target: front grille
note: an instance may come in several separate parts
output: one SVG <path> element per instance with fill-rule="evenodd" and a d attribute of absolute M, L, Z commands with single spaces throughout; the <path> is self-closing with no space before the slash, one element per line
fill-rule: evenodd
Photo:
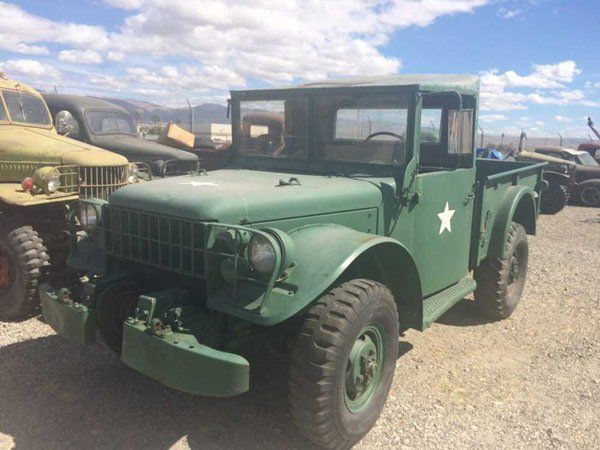
<path fill-rule="evenodd" d="M 163 176 L 171 176 L 184 175 L 190 173 L 194 173 L 198 172 L 200 168 L 200 164 L 198 160 L 166 160 L 163 169 Z"/>
<path fill-rule="evenodd" d="M 80 168 L 81 188 L 81 198 L 97 198 L 107 200 L 113 192 L 127 184 L 128 169 L 128 165 L 120 166 L 88 166 Z"/>
<path fill-rule="evenodd" d="M 106 205 L 103 209 L 102 218 L 105 231 L 105 239 L 106 253 L 115 257 L 200 278 L 205 276 L 204 228 L 203 224 L 182 219 L 144 212 L 140 212 Z"/>
<path fill-rule="evenodd" d="M 80 190 L 79 181 L 80 174 L 80 170 L 79 166 L 75 165 L 69 165 L 67 166 L 57 166 L 56 168 L 60 174 L 60 187 L 58 190 L 59 192 L 69 194 L 78 194 Z"/>

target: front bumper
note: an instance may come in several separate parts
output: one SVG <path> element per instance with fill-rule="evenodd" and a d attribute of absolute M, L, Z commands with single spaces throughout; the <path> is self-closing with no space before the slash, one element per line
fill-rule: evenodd
<path fill-rule="evenodd" d="M 238 355 L 213 349 L 198 342 L 193 335 L 184 333 L 171 333 L 161 337 L 148 333 L 146 323 L 132 320 L 124 323 L 123 343 L 121 351 L 121 359 L 124 363 L 151 378 L 172 388 L 191 394 L 215 397 L 225 397 L 237 395 L 247 391 L 249 387 L 249 364 L 246 359 Z M 44 319 L 58 334 L 80 345 L 86 345 L 94 342 L 96 334 L 96 319 L 93 310 L 82 304 L 64 299 L 64 291 L 54 289 L 47 284 L 42 284 L 39 289 Z"/>
<path fill-rule="evenodd" d="M 172 388 L 191 394 L 215 397 L 228 397 L 246 392 L 249 387 L 249 364 L 246 359 L 238 355 L 213 349 L 199 343 L 192 334 L 173 333 L 163 337 L 147 334 L 145 325 L 125 322 L 124 327 L 123 343 L 121 359 L 124 363 L 153 379 Z"/>

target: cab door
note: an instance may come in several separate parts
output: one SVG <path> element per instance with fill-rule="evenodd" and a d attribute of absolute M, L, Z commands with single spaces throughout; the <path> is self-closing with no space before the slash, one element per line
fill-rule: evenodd
<path fill-rule="evenodd" d="M 469 113 L 456 115 L 456 107 L 445 102 L 447 98 L 441 97 L 439 105 L 423 103 L 420 132 L 416 133 L 419 137 L 419 151 L 418 174 L 416 178 L 418 195 L 412 212 L 413 232 L 413 252 L 420 275 L 424 297 L 437 292 L 463 279 L 468 274 L 475 189 L 475 173 L 473 153 L 473 109 Z M 456 137 L 459 127 L 464 135 Z"/>

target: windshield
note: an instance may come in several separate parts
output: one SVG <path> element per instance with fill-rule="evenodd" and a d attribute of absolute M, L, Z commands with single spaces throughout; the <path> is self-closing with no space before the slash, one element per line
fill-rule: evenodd
<path fill-rule="evenodd" d="M 50 116 L 43 100 L 36 96 L 26 93 L 15 91 L 3 90 L 2 92 L 10 117 L 12 121 L 22 123 L 40 126 L 49 126 L 51 122 Z"/>
<path fill-rule="evenodd" d="M 315 153 L 316 159 L 339 161 L 359 162 L 373 164 L 399 164 L 405 161 L 405 152 L 409 98 L 405 95 L 384 96 L 362 95 L 327 95 L 317 99 L 317 135 Z"/>
<path fill-rule="evenodd" d="M 582 153 L 584 154 L 578 155 L 579 161 L 580 164 L 588 166 L 599 166 L 598 162 L 588 153 Z"/>
<path fill-rule="evenodd" d="M 86 111 L 85 116 L 87 124 L 93 134 L 123 134 L 136 135 L 136 130 L 134 124 L 131 118 L 128 114 L 114 111 Z"/>
<path fill-rule="evenodd" d="M 239 137 L 239 150 L 240 154 L 265 157 L 292 158 L 305 158 L 307 154 L 307 100 L 303 98 L 290 98 L 292 99 L 272 100 L 242 101 L 240 105 L 240 125 L 237 130 Z"/>

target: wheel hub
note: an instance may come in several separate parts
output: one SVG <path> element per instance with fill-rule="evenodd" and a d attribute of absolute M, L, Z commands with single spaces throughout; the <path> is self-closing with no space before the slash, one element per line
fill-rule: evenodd
<path fill-rule="evenodd" d="M 10 272 L 9 270 L 10 266 L 8 258 L 4 253 L 0 253 L 0 288 L 4 288 L 6 286 L 10 283 Z"/>
<path fill-rule="evenodd" d="M 382 334 L 379 329 L 373 326 L 369 326 L 361 331 L 355 341 L 349 355 L 347 364 L 344 390 L 344 394 L 346 405 L 351 412 L 358 412 L 366 406 L 372 397 L 379 383 L 383 360 L 382 347 L 383 342 L 382 338 Z"/>

